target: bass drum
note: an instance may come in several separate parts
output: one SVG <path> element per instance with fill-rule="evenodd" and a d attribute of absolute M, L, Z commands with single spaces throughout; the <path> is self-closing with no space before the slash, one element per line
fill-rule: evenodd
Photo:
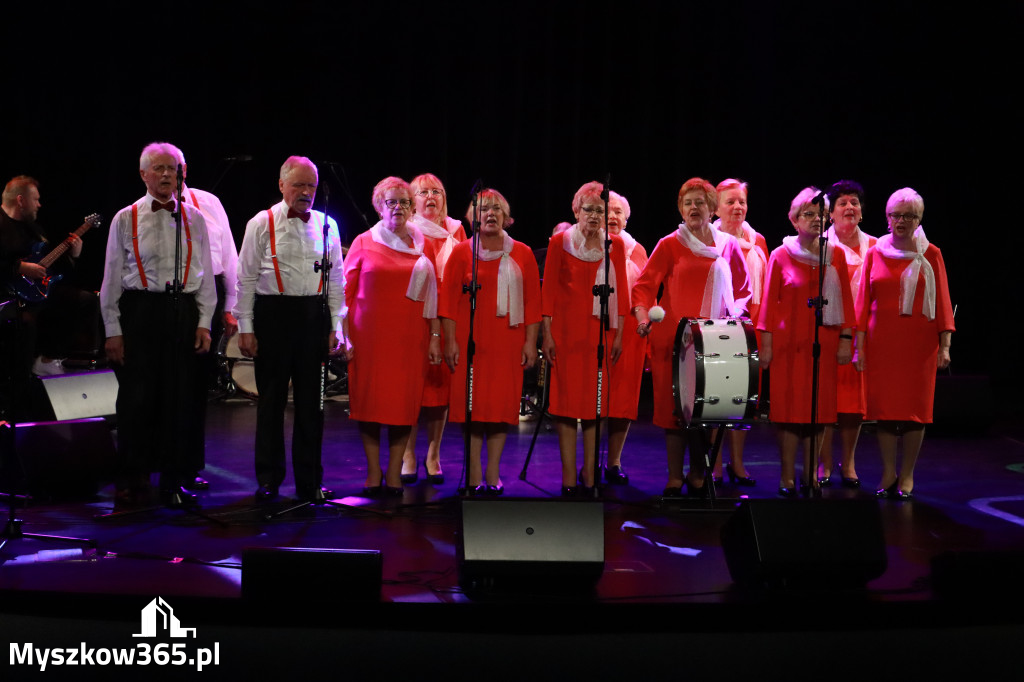
<path fill-rule="evenodd" d="M 678 323 L 673 352 L 673 389 L 676 411 L 681 426 L 688 426 L 693 422 L 732 422 L 752 421 L 756 415 L 759 396 L 759 364 L 757 343 L 753 323 L 746 319 L 696 319 L 684 318 Z"/>

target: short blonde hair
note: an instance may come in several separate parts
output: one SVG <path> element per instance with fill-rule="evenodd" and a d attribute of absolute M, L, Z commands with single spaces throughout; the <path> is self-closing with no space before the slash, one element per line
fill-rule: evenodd
<path fill-rule="evenodd" d="M 631 212 L 630 205 L 624 196 L 614 191 L 609 191 L 609 204 L 616 202 L 620 203 L 623 208 L 624 217 L 628 222 Z"/>
<path fill-rule="evenodd" d="M 716 187 L 716 191 L 719 201 L 723 192 L 733 189 L 737 189 L 742 191 L 745 197 L 748 195 L 748 183 L 736 179 L 730 178 L 721 181 Z"/>
<path fill-rule="evenodd" d="M 384 214 L 384 197 L 387 192 L 392 189 L 403 189 L 411 201 L 413 194 L 410 185 L 402 178 L 395 176 L 389 176 L 377 183 L 372 192 L 372 203 L 379 216 Z"/>
<path fill-rule="evenodd" d="M 712 214 L 716 212 L 718 206 L 717 193 L 715 187 L 708 181 L 698 177 L 693 177 L 686 181 L 681 187 L 677 196 L 677 208 L 682 216 L 683 211 L 682 207 L 684 195 L 692 191 L 699 191 L 703 193 L 710 212 Z"/>
<path fill-rule="evenodd" d="M 435 175 L 431 173 L 424 173 L 415 177 L 409 184 L 413 195 L 418 191 L 426 186 L 436 186 L 441 189 L 443 199 L 440 211 L 440 215 L 442 219 L 447 218 L 448 216 L 447 198 L 444 186 L 440 179 Z"/>
<path fill-rule="evenodd" d="M 510 213 L 510 207 L 508 202 L 504 196 L 498 191 L 492 188 L 484 188 L 477 196 L 477 205 L 481 204 L 485 197 L 492 197 L 497 201 L 502 210 L 505 219 L 501 228 L 507 228 L 515 222 Z M 471 201 L 466 213 L 466 216 L 471 226 L 475 218 L 474 213 L 474 205 Z"/>
<path fill-rule="evenodd" d="M 905 187 L 894 192 L 889 198 L 886 204 L 886 214 L 888 214 L 895 205 L 899 203 L 911 203 L 919 217 L 923 217 L 924 206 L 923 197 L 913 189 L 909 187 Z"/>
<path fill-rule="evenodd" d="M 788 215 L 790 222 L 796 224 L 798 214 L 800 213 L 802 207 L 811 203 L 814 198 L 820 193 L 819 189 L 813 186 L 808 186 L 799 192 L 792 200 Z M 829 202 L 827 194 L 822 194 L 824 205 L 824 210 L 828 212 L 829 206 Z"/>

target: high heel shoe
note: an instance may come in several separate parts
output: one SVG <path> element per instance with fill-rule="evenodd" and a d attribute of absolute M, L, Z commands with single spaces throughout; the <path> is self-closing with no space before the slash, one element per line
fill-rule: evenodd
<path fill-rule="evenodd" d="M 578 492 L 578 486 L 563 486 L 561 490 L 561 497 L 576 497 Z"/>
<path fill-rule="evenodd" d="M 418 480 L 418 471 L 419 465 L 417 462 L 415 471 L 409 474 L 403 473 L 400 476 L 400 481 L 402 485 L 410 485 L 415 484 Z"/>
<path fill-rule="evenodd" d="M 797 491 L 795 487 L 781 486 L 778 489 L 778 496 L 785 498 L 792 498 L 797 495 Z"/>
<path fill-rule="evenodd" d="M 504 491 L 504 485 L 486 485 L 483 494 L 487 496 L 501 496 Z"/>
<path fill-rule="evenodd" d="M 751 487 L 756 486 L 756 480 L 749 476 L 741 476 L 737 475 L 731 463 L 725 466 L 730 482 L 740 486 Z"/>
<path fill-rule="evenodd" d="M 487 486 L 483 483 L 474 486 L 470 485 L 470 486 L 466 488 L 466 494 L 471 497 L 481 496 L 486 494 Z"/>
<path fill-rule="evenodd" d="M 856 489 L 861 486 L 861 482 L 859 478 L 855 478 L 847 477 L 843 476 L 841 483 L 842 487 L 852 489 Z"/>
<path fill-rule="evenodd" d="M 899 496 L 898 481 L 894 481 L 888 488 L 878 488 L 875 493 L 876 498 L 881 499 L 898 499 Z"/>

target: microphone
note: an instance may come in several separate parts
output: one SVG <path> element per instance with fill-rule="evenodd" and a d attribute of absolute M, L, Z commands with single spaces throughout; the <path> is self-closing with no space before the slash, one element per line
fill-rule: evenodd
<path fill-rule="evenodd" d="M 648 322 L 642 324 L 646 329 L 648 333 L 653 323 L 657 323 L 663 321 L 666 315 L 666 311 L 659 305 L 655 305 L 649 311 L 649 318 Z"/>

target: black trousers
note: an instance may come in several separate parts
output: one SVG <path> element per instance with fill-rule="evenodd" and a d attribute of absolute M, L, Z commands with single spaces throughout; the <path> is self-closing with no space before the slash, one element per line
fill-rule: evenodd
<path fill-rule="evenodd" d="M 195 385 L 198 379 L 198 362 L 194 347 L 199 312 L 194 297 L 187 294 L 180 295 L 177 312 L 171 294 L 138 291 L 124 291 L 119 301 L 124 348 L 124 365 L 114 367 L 119 384 L 117 400 L 119 485 L 129 485 L 152 471 L 162 472 L 161 484 L 166 487 L 181 485 L 195 462 L 195 444 L 204 440 L 203 423 L 197 417 Z"/>
<path fill-rule="evenodd" d="M 291 380 L 294 411 L 292 442 L 292 460 L 296 489 L 299 495 L 311 495 L 322 484 L 323 472 L 321 454 L 323 431 L 323 413 L 321 409 L 321 389 L 322 367 L 326 355 L 327 332 L 320 298 L 258 295 L 254 307 L 254 329 L 257 341 L 257 355 L 254 362 L 258 398 L 255 456 L 255 467 L 258 484 L 277 488 L 283 482 L 286 470 L 284 435 L 284 414 Z"/>

